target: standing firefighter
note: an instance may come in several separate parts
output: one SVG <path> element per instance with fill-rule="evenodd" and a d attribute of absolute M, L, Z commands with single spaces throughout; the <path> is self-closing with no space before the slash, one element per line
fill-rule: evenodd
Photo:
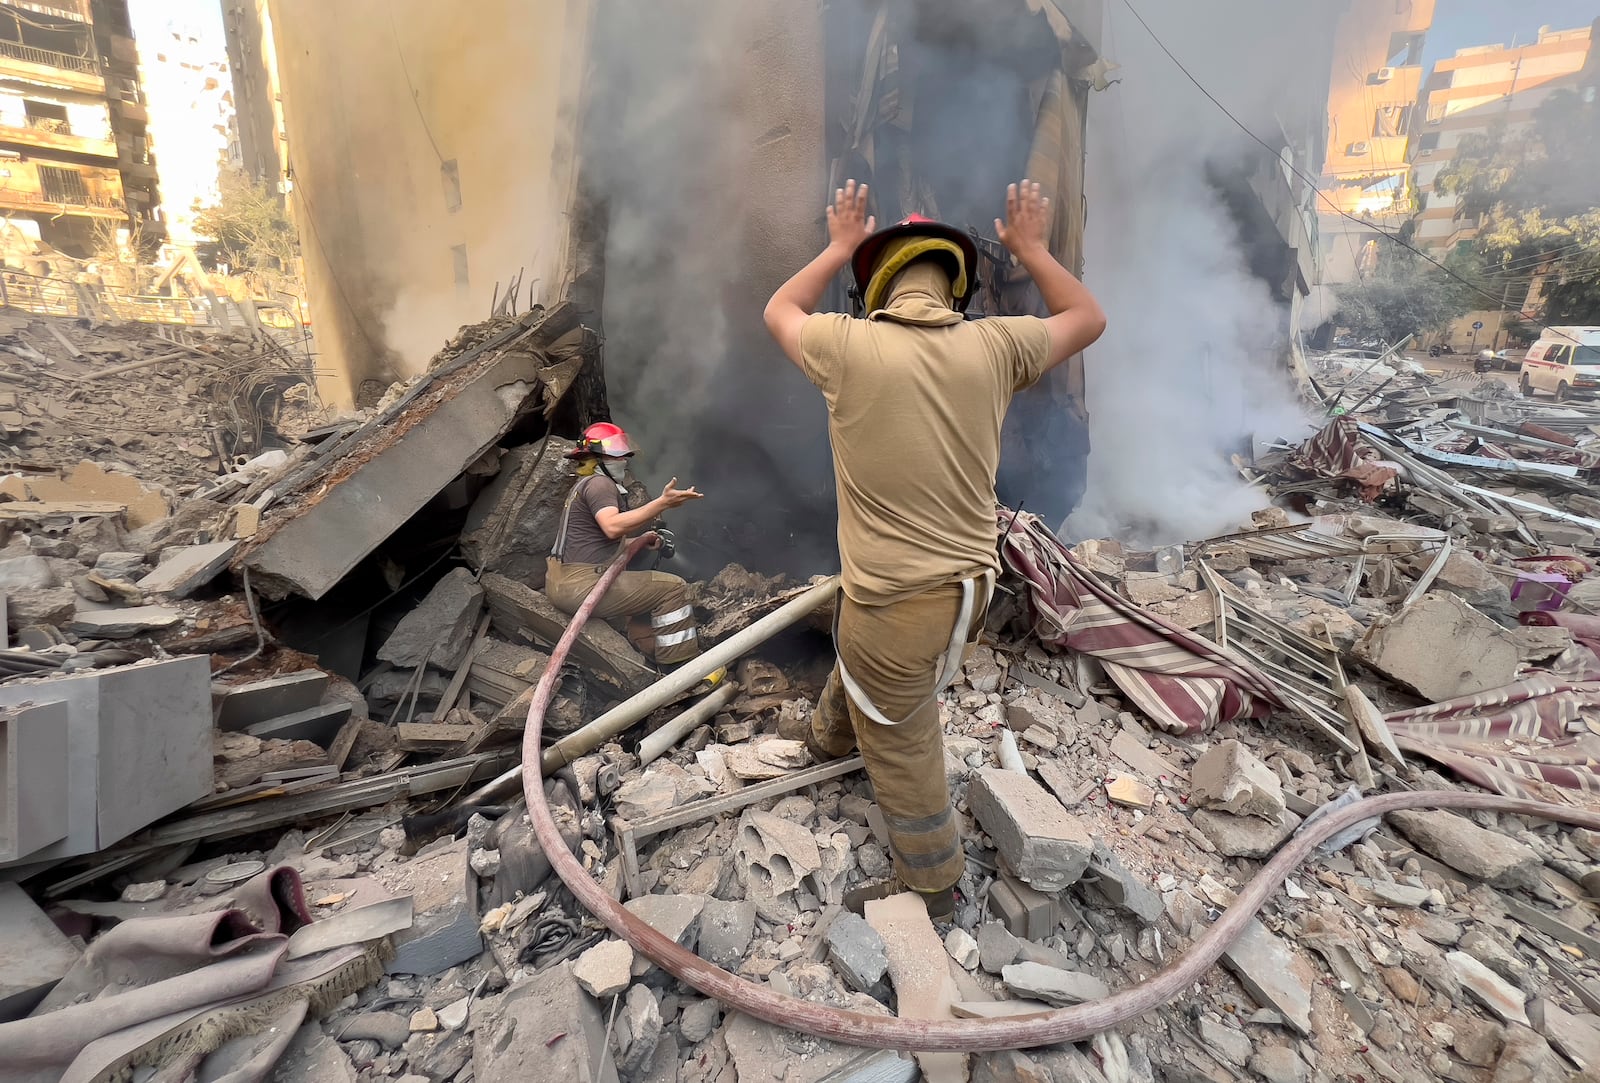
<path fill-rule="evenodd" d="M 917 216 L 878 233 L 867 213 L 867 187 L 851 180 L 827 210 L 830 244 L 773 295 L 764 312 L 770 333 L 826 399 L 836 475 L 842 584 L 835 629 L 837 660 L 814 717 L 808 743 L 816 759 L 839 758 L 859 747 L 890 834 L 896 877 L 853 894 L 853 904 L 909 888 L 921 894 L 933 916 L 949 916 L 965 861 L 946 782 L 937 695 L 956 675 L 968 643 L 981 627 L 999 564 L 994 513 L 1001 426 L 1012 396 L 1100 337 L 1106 319 L 1091 293 L 1049 253 L 1046 242 L 1050 210 L 1037 185 L 1026 181 L 1007 190 L 1007 222 L 995 221 L 998 236 L 1037 285 L 1051 316 L 998 317 L 966 321 L 962 314 L 977 289 L 975 243 L 959 230 Z M 865 319 L 813 313 L 833 276 L 849 264 Z"/>
<path fill-rule="evenodd" d="M 623 429 L 611 423 L 591 424 L 568 457 L 578 461 L 578 477 L 564 508 L 552 553 L 547 563 L 546 594 L 557 607 L 570 614 L 576 612 L 608 566 L 618 556 L 628 537 L 648 528 L 663 512 L 704 496 L 694 488 L 678 489 L 676 477 L 667 483 L 660 496 L 637 509 L 630 510 L 623 480 L 633 450 Z M 597 606 L 594 616 L 609 620 L 627 618 L 627 635 L 634 645 L 663 668 L 674 668 L 700 654 L 696 624 L 686 582 L 681 577 L 663 572 L 623 571 Z M 662 549 L 665 541 L 658 532 L 651 548 Z"/>

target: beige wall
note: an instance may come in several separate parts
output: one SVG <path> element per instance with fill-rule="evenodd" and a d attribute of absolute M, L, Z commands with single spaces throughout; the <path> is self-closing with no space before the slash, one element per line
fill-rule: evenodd
<path fill-rule="evenodd" d="M 486 317 L 497 280 L 503 286 L 522 269 L 539 294 L 551 292 L 565 225 L 571 120 L 585 48 L 590 0 L 487 0 L 462 7 L 420 0 L 271 0 L 293 184 L 293 213 L 300 229 L 323 394 L 330 402 L 347 403 L 362 392 L 424 370 L 428 360 L 460 325 Z M 459 180 L 459 207 L 452 209 L 443 166 L 453 160 Z"/>

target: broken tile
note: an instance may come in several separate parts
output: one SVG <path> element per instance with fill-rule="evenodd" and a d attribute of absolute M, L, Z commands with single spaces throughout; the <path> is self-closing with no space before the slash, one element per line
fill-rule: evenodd
<path fill-rule="evenodd" d="M 1008 988 L 1021 995 L 1059 1006 L 1063 1006 L 1103 999 L 1109 995 L 1109 988 L 1100 979 L 1088 974 L 1030 962 L 1019 962 L 1004 967 L 1001 976 Z"/>
<path fill-rule="evenodd" d="M 1312 986 L 1315 978 L 1305 960 L 1255 919 L 1251 919 L 1241 934 L 1224 950 L 1223 963 L 1237 976 L 1247 992 L 1259 1005 L 1278 1011 L 1300 1034 L 1309 1036 L 1312 1032 L 1310 1016 Z"/>
<path fill-rule="evenodd" d="M 1522 992 L 1497 975 L 1477 959 L 1463 951 L 1446 952 L 1445 958 L 1463 989 L 1503 1022 L 1514 1022 L 1526 1026 L 1530 1025 L 1525 1009 L 1526 998 Z"/>
<path fill-rule="evenodd" d="M 112 639 L 129 638 L 143 633 L 172 627 L 182 620 L 182 612 L 169 607 L 151 605 L 77 612 L 68 625 L 69 630 L 81 636 Z"/>

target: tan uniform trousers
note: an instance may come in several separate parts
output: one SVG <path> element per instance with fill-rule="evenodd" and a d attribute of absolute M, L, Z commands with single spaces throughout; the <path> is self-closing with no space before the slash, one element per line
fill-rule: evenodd
<path fill-rule="evenodd" d="M 963 874 L 965 861 L 946 777 L 940 713 L 934 685 L 962 603 L 962 586 L 956 582 L 886 606 L 862 606 L 840 594 L 836 650 L 851 676 L 884 717 L 899 723 L 885 726 L 866 717 L 845 691 L 836 664 L 812 720 L 811 743 L 827 757 L 840 758 L 859 747 L 878 804 L 888 827 L 895 869 L 900 879 L 911 889 L 929 894 L 951 888 Z M 980 627 L 985 614 L 975 611 L 967 636 Z"/>
<path fill-rule="evenodd" d="M 606 621 L 628 618 L 627 635 L 636 648 L 659 664 L 678 664 L 700 655 L 696 623 L 685 580 L 673 574 L 651 571 L 623 571 L 598 604 L 593 615 Z M 547 560 L 546 596 L 562 611 L 575 614 L 608 566 L 564 563 L 552 557 Z"/>

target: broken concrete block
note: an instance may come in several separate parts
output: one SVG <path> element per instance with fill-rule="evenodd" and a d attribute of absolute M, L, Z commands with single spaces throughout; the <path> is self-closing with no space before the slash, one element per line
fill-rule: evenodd
<path fill-rule="evenodd" d="M 415 668 L 424 664 L 446 671 L 454 670 L 465 660 L 485 597 L 484 591 L 468 569 L 456 568 L 447 573 L 412 611 L 405 616 L 377 653 L 379 659 L 403 668 Z"/>
<path fill-rule="evenodd" d="M 674 895 L 646 895 L 630 900 L 624 904 L 628 911 L 691 952 L 696 949 L 697 921 L 707 901 L 706 896 L 693 894 Z M 649 959 L 642 956 L 634 960 L 634 977 L 642 977 L 655 966 Z"/>
<path fill-rule="evenodd" d="M 1158 572 L 1145 572 L 1129 571 L 1124 575 L 1123 584 L 1125 594 L 1135 605 L 1144 606 L 1180 600 L 1192 592 L 1174 584 L 1168 575 Z"/>
<path fill-rule="evenodd" d="M 1515 676 L 1520 652 L 1514 639 L 1505 631 L 1452 594 L 1428 594 L 1387 621 L 1375 623 L 1353 650 L 1356 656 L 1382 674 L 1416 691 L 1432 703 L 1507 685 Z"/>
<path fill-rule="evenodd" d="M 1282 817 L 1285 807 L 1281 781 L 1278 775 L 1237 740 L 1227 740 L 1214 745 L 1194 763 L 1191 773 L 1190 801 L 1195 808 L 1212 809 L 1240 816 L 1251 816 L 1275 823 Z"/>
<path fill-rule="evenodd" d="M 951 929 L 945 938 L 946 950 L 957 964 L 970 971 L 976 969 L 980 960 L 980 951 L 977 941 L 963 929 L 957 927 Z"/>
<path fill-rule="evenodd" d="M 485 1013 L 474 1026 L 472 1072 L 478 1083 L 527 1083 L 534 1080 L 548 1080 L 563 1083 L 614 1083 L 617 1077 L 607 1042 L 605 1020 L 596 1002 L 583 993 L 573 975 L 572 963 L 566 962 L 539 972 L 509 987 L 498 999 L 495 1011 Z"/>
<path fill-rule="evenodd" d="M 750 808 L 740 818 L 736 846 L 741 862 L 739 872 L 753 882 L 759 881 L 779 895 L 800 887 L 801 879 L 821 869 L 821 858 L 815 837 L 804 827 L 766 812 Z"/>
<path fill-rule="evenodd" d="M 1301 1035 L 1308 1036 L 1312 1033 L 1310 1017 L 1311 990 L 1316 978 L 1304 957 L 1293 951 L 1257 920 L 1251 919 L 1240 936 L 1224 950 L 1223 962 L 1237 977 L 1250 996 L 1261 1006 L 1276 1011 Z"/>
<path fill-rule="evenodd" d="M 1199 1038 L 1208 1048 L 1236 1067 L 1244 1067 L 1253 1053 L 1253 1042 L 1242 1030 L 1214 1021 L 1203 1014 L 1198 1021 Z"/>
<path fill-rule="evenodd" d="M 68 766 L 68 707 L 63 702 L 0 708 L 0 865 L 19 861 L 67 837 L 69 812 Z"/>
<path fill-rule="evenodd" d="M 182 613 L 175 609 L 163 606 L 138 606 L 133 607 L 77 612 L 68 625 L 69 630 L 81 636 L 115 639 L 132 637 L 148 631 L 160 630 L 174 626 L 182 620 Z"/>
<path fill-rule="evenodd" d="M 329 675 L 319 670 L 303 670 L 249 683 L 232 685 L 214 684 L 211 691 L 216 727 L 226 731 L 242 731 L 253 725 L 310 709 L 320 704 L 329 684 Z"/>
<path fill-rule="evenodd" d="M 727 901 L 711 898 L 706 901 L 699 918 L 699 954 L 708 961 L 727 969 L 735 969 L 743 959 L 752 940 L 756 915 L 756 905 L 747 901 Z"/>
<path fill-rule="evenodd" d="M 884 942 L 879 933 L 864 919 L 852 913 L 840 913 L 828 928 L 826 939 L 829 961 L 851 987 L 863 993 L 870 993 L 887 972 L 888 962 Z"/>
<path fill-rule="evenodd" d="M 1093 897 L 1099 897 L 1111 905 L 1133 914 L 1145 925 L 1154 925 L 1165 910 L 1160 895 L 1128 869 L 1117 855 L 1102 842 L 1096 841 L 1089 863 L 1089 870 L 1095 879 L 1084 888 Z"/>
<path fill-rule="evenodd" d="M 718 1001 L 708 998 L 696 1001 L 682 1008 L 678 1020 L 678 1030 L 684 1041 L 695 1046 L 712 1034 L 722 1020 L 722 1006 Z"/>
<path fill-rule="evenodd" d="M 1091 975 L 1030 962 L 1020 962 L 1004 967 L 1001 976 L 1007 987 L 1018 994 L 1059 1006 L 1063 1006 L 1103 999 L 1109 995 L 1109 988 L 1101 981 Z"/>
<path fill-rule="evenodd" d="M 389 974 L 434 975 L 473 958 L 484 949 L 479 929 L 477 878 L 470 868 L 469 842 L 464 838 L 414 857 L 407 863 L 384 870 L 378 875 L 389 892 L 412 895 L 415 916 L 413 926 L 394 935 L 395 954 L 386 967 Z"/>
<path fill-rule="evenodd" d="M 496 573 L 527 583 L 535 590 L 543 590 L 548 556 L 554 544 L 563 509 L 574 483 L 566 455 L 575 445 L 554 434 L 548 438 L 548 445 L 532 444 L 511 448 L 501 461 L 499 472 L 474 501 L 460 537 L 460 546 L 468 561 L 481 571 Z"/>
<path fill-rule="evenodd" d="M 1430 588 L 1430 592 L 1443 592 L 1455 595 L 1475 609 L 1497 612 L 1508 612 L 1511 607 L 1510 591 L 1506 581 L 1489 571 L 1484 563 L 1471 554 L 1458 549 L 1451 552 Z M 1411 558 L 1407 565 L 1414 574 L 1421 575 L 1432 563 L 1436 555 L 1424 553 Z"/>
<path fill-rule="evenodd" d="M 1156 794 L 1153 788 L 1131 776 L 1125 775 L 1110 779 L 1105 785 L 1107 797 L 1113 804 L 1148 811 L 1154 806 Z"/>
<path fill-rule="evenodd" d="M 651 1063 L 662 1031 L 663 1023 L 655 993 L 645 985 L 635 985 L 628 991 L 623 1008 L 616 1018 L 616 1046 L 618 1054 L 617 1066 L 625 1077 L 633 1077 Z"/>
<path fill-rule="evenodd" d="M 1301 818 L 1286 810 L 1275 824 L 1252 816 L 1238 816 L 1223 812 L 1202 809 L 1194 814 L 1192 822 L 1223 856 L 1261 858 L 1269 856 L 1295 831 L 1301 822 Z"/>
<path fill-rule="evenodd" d="M 19 631 L 31 626 L 42 625 L 61 628 L 71 621 L 77 610 L 77 593 L 71 585 L 48 588 L 7 592 L 7 617 L 10 628 Z"/>
<path fill-rule="evenodd" d="M 984 831 L 990 835 L 1013 874 L 1040 891 L 1059 891 L 1080 879 L 1094 846 L 1086 828 L 1031 777 L 1000 769 L 987 768 L 977 771 L 968 787 L 967 802 Z"/>
<path fill-rule="evenodd" d="M 408 1016 L 389 1011 L 374 1011 L 355 1014 L 341 1021 L 338 1032 L 341 1039 L 349 1041 L 367 1040 L 376 1042 L 387 1049 L 397 1049 L 404 1045 L 411 1033 Z"/>
<path fill-rule="evenodd" d="M 1425 853 L 1466 874 L 1496 886 L 1510 887 L 1530 884 L 1538 873 L 1543 862 L 1535 851 L 1506 835 L 1479 827 L 1463 817 L 1446 810 L 1403 810 L 1388 814 L 1388 819 L 1413 843 Z"/>
<path fill-rule="evenodd" d="M 1361 689 L 1353 683 L 1346 686 L 1345 702 L 1342 706 L 1342 714 L 1355 724 L 1367 746 L 1385 761 L 1396 766 L 1404 766 L 1403 757 L 1382 714 Z"/>
<path fill-rule="evenodd" d="M 57 586 L 57 579 L 48 562 L 44 557 L 32 555 L 0 559 L 0 592 L 15 594 L 23 591 L 44 589 Z"/>
<path fill-rule="evenodd" d="M 990 921 L 979 926 L 976 941 L 979 948 L 981 968 L 990 975 L 999 976 L 1004 968 L 1017 960 L 1020 950 L 1019 941 L 1002 922 Z"/>
<path fill-rule="evenodd" d="M 580 954 L 573 966 L 573 976 L 586 993 L 598 999 L 606 999 L 627 989 L 632 981 L 632 970 L 635 960 L 634 950 L 626 941 L 607 939 Z"/>
<path fill-rule="evenodd" d="M 81 952 L 34 903 L 20 887 L 13 883 L 0 883 L 0 1024 L 22 1018 L 34 1009 L 77 961 Z"/>
<path fill-rule="evenodd" d="M 304 740 L 328 748 L 351 715 L 352 706 L 349 702 L 337 701 L 252 725 L 245 730 L 248 735 L 263 739 Z"/>
<path fill-rule="evenodd" d="M 678 793 L 676 784 L 664 774 L 658 771 L 650 771 L 624 784 L 615 794 L 615 807 L 617 814 L 626 820 L 635 822 L 668 812 L 678 804 Z"/>
<path fill-rule="evenodd" d="M 1053 897 L 1036 890 L 1003 870 L 991 886 L 987 902 L 991 912 L 1014 935 L 1025 940 L 1040 940 L 1049 935 L 1056 921 L 1056 909 Z"/>
<path fill-rule="evenodd" d="M 130 581 L 136 581 L 143 575 L 146 562 L 144 554 L 136 552 L 108 551 L 99 554 L 94 561 L 93 569 L 96 573 L 109 578 Z"/>
<path fill-rule="evenodd" d="M 148 593 L 165 593 L 177 598 L 184 598 L 211 582 L 227 564 L 240 545 L 238 541 L 225 541 L 192 546 L 167 549 L 155 570 L 137 580 L 137 587 Z"/>
<path fill-rule="evenodd" d="M 212 793 L 213 776 L 208 657 L 192 656 L 33 680 L 13 680 L 0 686 L 0 705 L 65 703 L 67 708 L 67 837 L 35 853 L 32 860 L 73 856 L 103 849 L 165 815 Z"/>
<path fill-rule="evenodd" d="M 1271 1083 L 1305 1083 L 1308 1074 L 1306 1065 L 1294 1049 L 1286 1045 L 1268 1045 L 1260 1049 L 1248 1062 L 1249 1070 Z"/>

